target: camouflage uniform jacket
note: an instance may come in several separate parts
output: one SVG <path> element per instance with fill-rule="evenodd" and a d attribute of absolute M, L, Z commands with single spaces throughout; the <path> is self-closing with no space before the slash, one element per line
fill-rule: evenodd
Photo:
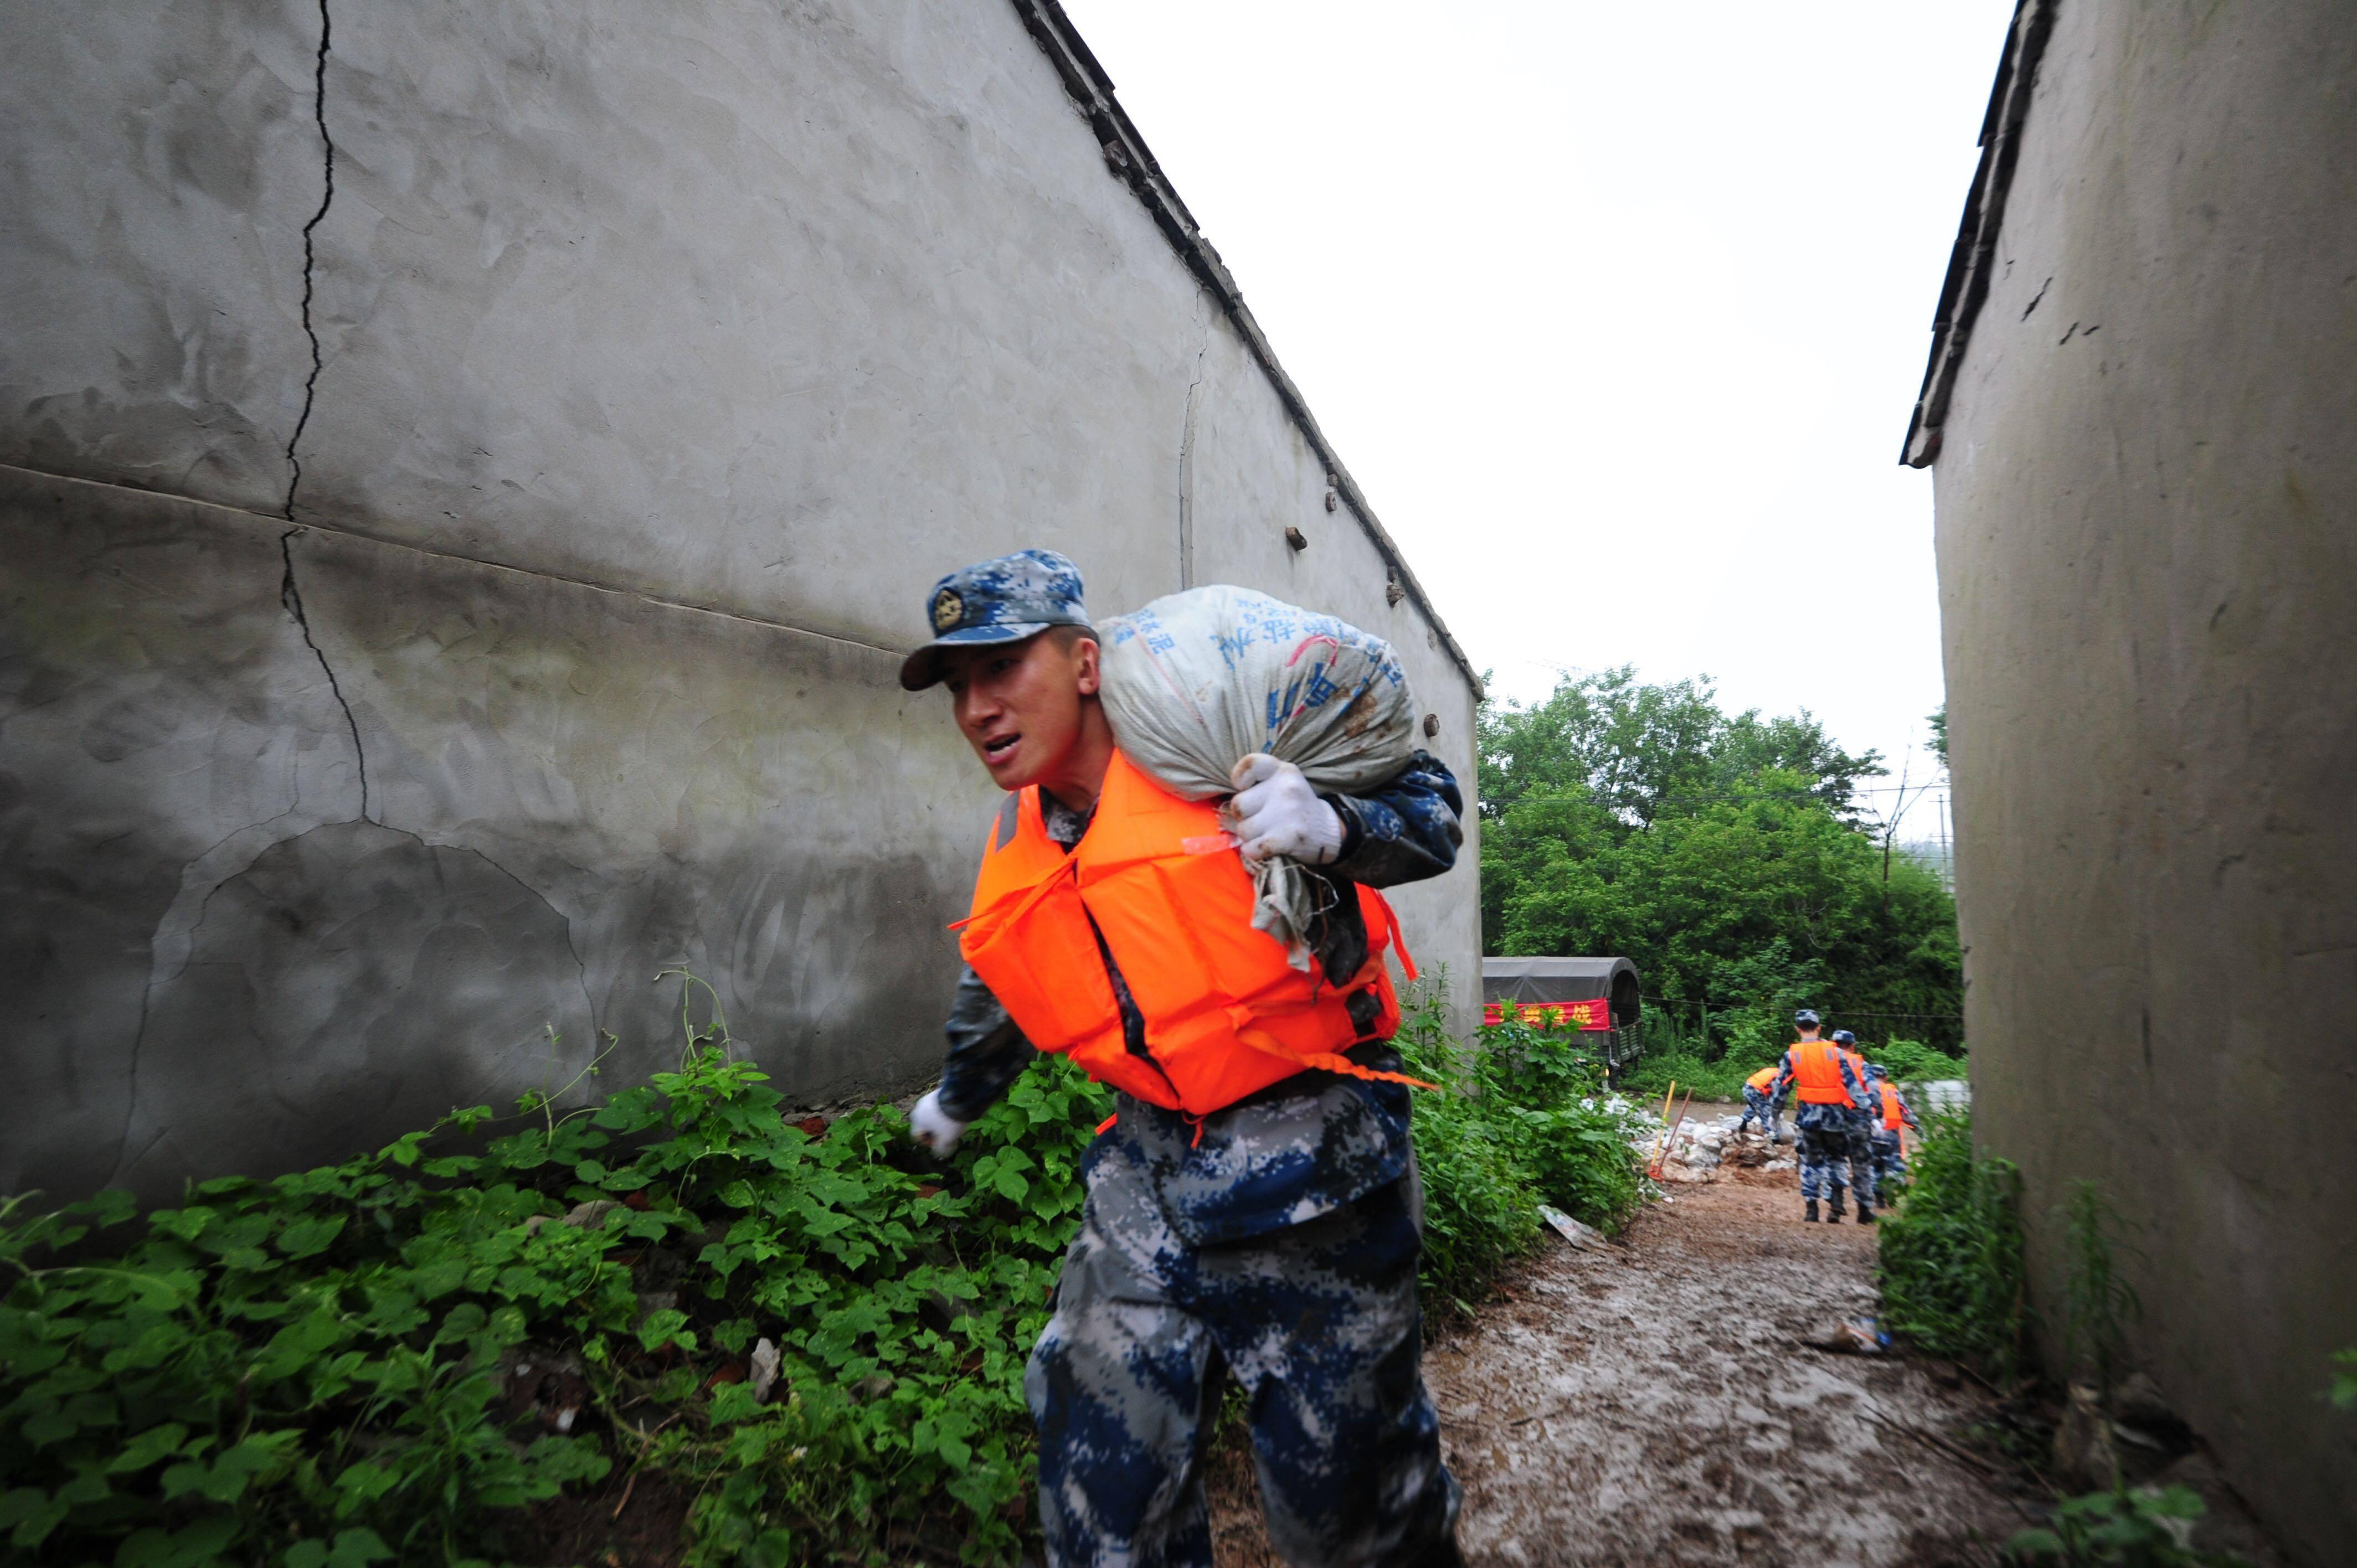
<path fill-rule="evenodd" d="M 1297 1074 L 1196 1123 L 1178 1113 L 1119 1095 L 1119 1122 L 1098 1144 L 1119 1138 L 1153 1176 L 1166 1214 L 1179 1235 L 1196 1244 L 1254 1236 L 1330 1211 L 1402 1176 L 1409 1162 L 1408 1090 L 1311 1069 Z M 1341 852 L 1318 875 L 1383 888 L 1448 871 L 1462 840 L 1460 793 L 1448 767 L 1419 749 L 1398 778 L 1364 796 L 1326 795 L 1345 825 Z M 969 1122 L 999 1098 L 1037 1055 L 1010 1016 L 970 967 L 963 972 L 945 1031 L 950 1043 L 939 1098 L 944 1113 Z M 1339 983 L 1363 965 L 1369 940 L 1355 899 L 1338 891 L 1313 946 L 1328 977 Z M 1090 819 L 1042 796 L 1048 835 L 1069 849 L 1079 842 Z M 1131 1051 L 1146 1055 L 1143 1019 L 1108 954 L 1107 963 Z M 1368 1037 L 1347 1052 L 1363 1066 L 1395 1070 L 1397 1056 L 1372 1035 L 1374 1017 L 1368 1008 Z"/>
<path fill-rule="evenodd" d="M 1871 1112 L 1878 1121 L 1879 1099 L 1867 1089 L 1866 1077 L 1854 1069 L 1846 1055 L 1836 1051 L 1844 1086 L 1851 1100 L 1851 1106 L 1802 1101 L 1794 1116 L 1795 1127 L 1807 1131 L 1837 1124 L 1845 1129 L 1862 1124 L 1861 1118 Z M 1776 1112 L 1780 1115 L 1795 1078 L 1795 1064 L 1790 1048 L 1780 1060 L 1778 1074 L 1768 1090 Z"/>

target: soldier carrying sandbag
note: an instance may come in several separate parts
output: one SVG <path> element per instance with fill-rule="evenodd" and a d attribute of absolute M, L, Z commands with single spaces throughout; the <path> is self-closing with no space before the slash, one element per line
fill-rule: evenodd
<path fill-rule="evenodd" d="M 1420 1377 L 1420 1203 L 1403 1063 L 1388 1044 L 1400 1011 L 1383 961 L 1398 928 L 1378 889 L 1448 871 L 1461 842 L 1460 795 L 1447 767 L 1406 741 L 1411 708 L 1388 646 L 1338 622 L 1226 588 L 1157 602 L 1117 632 L 1090 628 L 1078 569 L 1061 554 L 1026 550 L 943 577 L 927 601 L 933 639 L 907 659 L 903 687 L 949 686 L 956 724 L 1007 797 L 989 830 L 962 953 L 942 1083 L 911 1112 L 915 1134 L 942 1154 L 1041 1050 L 1062 1052 L 1117 1092 L 1117 1115 L 1085 1157 L 1086 1206 L 1024 1385 L 1039 1436 L 1039 1508 L 1050 1563 L 1211 1563 L 1208 1514 L 1197 1463 L 1219 1408 L 1218 1364 L 1243 1388 L 1271 1540 L 1294 1563 L 1455 1563 L 1458 1491 L 1439 1455 L 1437 1416 Z M 1176 791 L 1147 768 L 1185 774 L 1181 729 L 1259 721 L 1225 688 L 1240 685 L 1254 705 L 1265 695 L 1267 748 L 1195 757 L 1229 801 Z M 1364 786 L 1321 793 L 1301 766 L 1275 756 L 1338 714 L 1323 755 Z M 1118 703 L 1145 715 L 1119 738 L 1107 711 L 1106 664 L 1151 670 Z M 1371 727 L 1394 736 L 1397 754 L 1375 769 L 1366 755 Z M 1157 702 L 1186 709 L 1178 729 L 1147 724 Z"/>

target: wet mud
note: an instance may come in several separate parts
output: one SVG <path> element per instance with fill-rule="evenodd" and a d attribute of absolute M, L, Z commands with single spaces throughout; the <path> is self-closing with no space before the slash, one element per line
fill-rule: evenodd
<path fill-rule="evenodd" d="M 1649 1207 L 1620 1240 L 1586 1251 L 1555 1240 L 1511 1274 L 1500 1299 L 1428 1349 L 1426 1371 L 1443 1419 L 1447 1457 L 1466 1492 L 1459 1540 L 1475 1565 L 1647 1565 L 1924 1568 L 1996 1563 L 2002 1541 L 2042 1515 L 2018 1472 L 1973 1452 L 1968 1430 L 1989 1412 L 1989 1397 L 1949 1366 L 1910 1358 L 1839 1355 L 1806 1348 L 1845 1318 L 1874 1312 L 1872 1230 L 1805 1224 L 1790 1175 L 1727 1171 L 1721 1181 L 1673 1188 L 1672 1201 Z M 1217 1556 L 1223 1568 L 1271 1564 L 1245 1452 L 1224 1443 L 1209 1466 Z"/>

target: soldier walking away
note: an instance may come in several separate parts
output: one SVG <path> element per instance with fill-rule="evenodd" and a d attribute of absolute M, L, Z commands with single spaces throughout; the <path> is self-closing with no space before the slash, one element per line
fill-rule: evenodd
<path fill-rule="evenodd" d="M 1870 1104 L 1859 1077 L 1835 1045 L 1820 1037 L 1822 1021 L 1814 1010 L 1802 1009 L 1794 1016 L 1800 1038 L 1782 1057 L 1770 1095 L 1779 1113 L 1787 1093 L 1796 1093 L 1800 1102 L 1795 1118 L 1799 1142 L 1800 1178 L 1805 1221 L 1818 1222 L 1820 1193 L 1829 1197 L 1829 1222 L 1840 1223 L 1852 1118 Z"/>
<path fill-rule="evenodd" d="M 1050 1564 L 1211 1564 L 1209 1518 L 1198 1464 L 1220 1406 L 1221 1366 L 1243 1386 L 1271 1543 L 1294 1564 L 1455 1564 L 1458 1489 L 1441 1461 L 1437 1415 L 1420 1376 L 1421 1192 L 1410 1146 L 1408 1087 L 1389 1041 L 1399 1010 L 1383 960 L 1393 927 L 1379 889 L 1448 871 L 1461 842 L 1459 791 L 1445 765 L 1418 750 L 1399 777 L 1363 796 L 1318 795 L 1295 767 L 1262 754 L 1241 762 L 1231 811 L 1241 854 L 1186 854 L 1222 828 L 1217 807 L 1168 795 L 1118 751 L 1100 701 L 1099 655 L 1073 563 L 1050 552 L 1025 551 L 945 576 L 927 601 L 933 639 L 907 659 L 900 681 L 910 691 L 947 682 L 957 725 L 1006 797 L 989 832 L 969 922 L 942 1080 L 910 1113 L 916 1136 L 943 1155 L 1041 1049 L 1063 1052 L 1117 1091 L 1117 1117 L 1084 1156 L 1085 1209 L 1024 1383 L 1040 1441 L 1039 1505 Z M 1282 946 L 1251 927 L 1250 861 L 1288 855 L 1328 883 L 1311 974 L 1291 971 Z"/>
<path fill-rule="evenodd" d="M 1778 1073 L 1776 1066 L 1770 1065 L 1751 1075 L 1747 1080 L 1742 1090 L 1745 1110 L 1737 1128 L 1738 1136 L 1756 1117 L 1763 1133 L 1770 1142 L 1774 1141 L 1776 1118 L 1767 1091 Z"/>
<path fill-rule="evenodd" d="M 1873 1137 L 1878 1196 L 1885 1197 L 1904 1178 L 1906 1170 L 1901 1127 L 1921 1129 L 1921 1124 L 1896 1084 L 1890 1081 L 1883 1065 L 1870 1062 L 1867 1068 L 1872 1088 L 1878 1099 L 1878 1125 Z"/>
<path fill-rule="evenodd" d="M 1869 1085 L 1868 1064 L 1857 1047 L 1855 1035 L 1848 1030 L 1836 1030 L 1830 1038 L 1843 1055 L 1859 1084 L 1867 1087 L 1867 1109 L 1853 1115 L 1847 1141 L 1847 1155 L 1851 1189 L 1857 1201 L 1859 1224 L 1871 1225 L 1877 1222 L 1875 1211 L 1878 1197 L 1876 1179 L 1876 1158 L 1872 1142 L 1875 1124 L 1879 1116 L 1879 1102 Z"/>

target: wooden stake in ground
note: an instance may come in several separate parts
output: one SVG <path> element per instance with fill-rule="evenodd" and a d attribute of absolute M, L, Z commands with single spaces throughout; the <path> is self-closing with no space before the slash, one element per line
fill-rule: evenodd
<path fill-rule="evenodd" d="M 1674 1146 L 1676 1132 L 1683 1126 L 1695 1092 L 1690 1088 L 1684 1101 L 1681 1102 L 1675 1122 L 1666 1129 L 1663 1141 L 1648 1168 L 1648 1178 L 1659 1180 L 1668 1155 Z"/>
<path fill-rule="evenodd" d="M 1671 1104 L 1675 1096 L 1676 1083 L 1673 1078 L 1665 1093 L 1662 1115 L 1663 1131 L 1652 1155 L 1649 1156 L 1648 1165 L 1649 1172 L 1658 1165 L 1669 1133 Z"/>

